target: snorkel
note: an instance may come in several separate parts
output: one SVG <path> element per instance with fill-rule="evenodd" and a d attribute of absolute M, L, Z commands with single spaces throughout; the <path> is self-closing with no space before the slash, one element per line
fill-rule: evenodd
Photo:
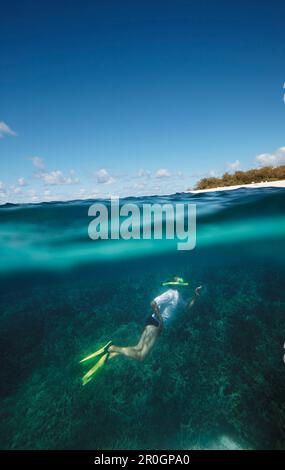
<path fill-rule="evenodd" d="M 167 281 L 161 283 L 161 286 L 183 286 L 185 287 L 189 285 L 189 283 L 185 281 L 182 277 L 175 277 L 171 280 Z"/>

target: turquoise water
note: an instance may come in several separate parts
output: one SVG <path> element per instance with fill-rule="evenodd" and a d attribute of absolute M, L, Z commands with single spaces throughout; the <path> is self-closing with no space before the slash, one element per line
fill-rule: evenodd
<path fill-rule="evenodd" d="M 1 398 L 0 447 L 7 449 L 165 449 L 220 448 L 226 443 L 231 448 L 285 448 L 284 365 L 283 361 L 285 334 L 284 326 L 285 236 L 285 189 L 265 188 L 194 194 L 178 194 L 162 197 L 130 198 L 121 202 L 150 203 L 195 203 L 197 207 L 197 245 L 193 251 L 176 251 L 176 240 L 123 240 L 91 241 L 88 236 L 88 209 L 93 201 L 78 201 L 32 205 L 6 205 L 0 207 L 1 353 Z M 111 339 L 118 345 L 135 344 L 139 337 L 152 299 L 161 292 L 160 282 L 174 275 L 181 275 L 190 281 L 188 297 L 199 283 L 205 286 L 204 292 L 190 314 L 182 314 L 159 338 L 153 350 L 142 364 L 121 357 L 112 359 L 87 387 L 80 386 L 84 371 L 78 361 Z"/>

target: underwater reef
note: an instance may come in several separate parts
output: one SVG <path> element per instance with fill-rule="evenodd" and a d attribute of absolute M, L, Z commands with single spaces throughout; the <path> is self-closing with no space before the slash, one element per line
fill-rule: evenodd
<path fill-rule="evenodd" d="M 165 330 L 149 355 L 142 364 L 123 357 L 112 358 L 87 386 L 81 386 L 82 366 L 77 363 L 84 356 L 111 339 L 118 345 L 134 344 L 139 337 L 151 298 L 165 272 L 138 272 L 137 266 L 129 266 L 130 272 L 110 280 L 110 272 L 101 273 L 89 271 L 87 278 L 79 280 L 74 275 L 61 282 L 49 279 L 49 285 L 36 283 L 29 292 L 23 287 L 16 304 L 13 290 L 5 295 L 5 313 L 1 320 L 1 355 L 3 359 L 1 387 L 1 449 L 146 449 L 205 448 L 210 441 L 220 435 L 229 435 L 243 448 L 285 448 L 285 427 L 283 343 L 282 329 L 285 299 L 281 289 L 282 273 L 264 266 L 255 266 L 254 276 L 237 261 L 226 268 L 212 270 L 209 261 L 201 260 L 195 271 L 184 269 L 183 276 L 189 278 L 194 286 L 201 281 L 206 285 L 206 291 L 189 314 L 184 314 Z"/>

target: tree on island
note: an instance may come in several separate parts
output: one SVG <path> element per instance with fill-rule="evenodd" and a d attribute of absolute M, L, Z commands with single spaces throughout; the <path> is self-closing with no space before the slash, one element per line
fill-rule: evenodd
<path fill-rule="evenodd" d="M 274 167 L 269 166 L 256 169 L 252 169 L 245 171 L 237 171 L 231 174 L 227 172 L 220 177 L 214 177 L 204 178 L 199 181 L 195 186 L 194 190 L 199 190 L 238 185 L 245 184 L 257 183 L 282 180 L 285 179 L 285 165 Z"/>

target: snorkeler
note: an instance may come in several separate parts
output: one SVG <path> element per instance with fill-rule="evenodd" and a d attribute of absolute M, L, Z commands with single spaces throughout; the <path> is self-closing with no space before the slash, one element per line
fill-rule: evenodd
<path fill-rule="evenodd" d="M 170 322 L 176 314 L 186 309 L 190 309 L 194 304 L 198 296 L 202 286 L 197 287 L 194 292 L 194 296 L 188 302 L 183 299 L 180 289 L 189 285 L 181 277 L 175 277 L 170 280 L 161 284 L 163 286 L 169 286 L 170 288 L 160 295 L 155 298 L 151 303 L 152 312 L 147 318 L 144 329 L 136 346 L 130 346 L 122 347 L 113 345 L 111 340 L 105 346 L 79 362 L 84 362 L 96 357 L 101 356 L 101 357 L 94 367 L 87 372 L 82 379 L 83 385 L 89 382 L 93 377 L 96 371 L 110 358 L 120 355 L 129 357 L 139 361 L 143 361 L 154 345 L 160 333 L 165 325 Z"/>

